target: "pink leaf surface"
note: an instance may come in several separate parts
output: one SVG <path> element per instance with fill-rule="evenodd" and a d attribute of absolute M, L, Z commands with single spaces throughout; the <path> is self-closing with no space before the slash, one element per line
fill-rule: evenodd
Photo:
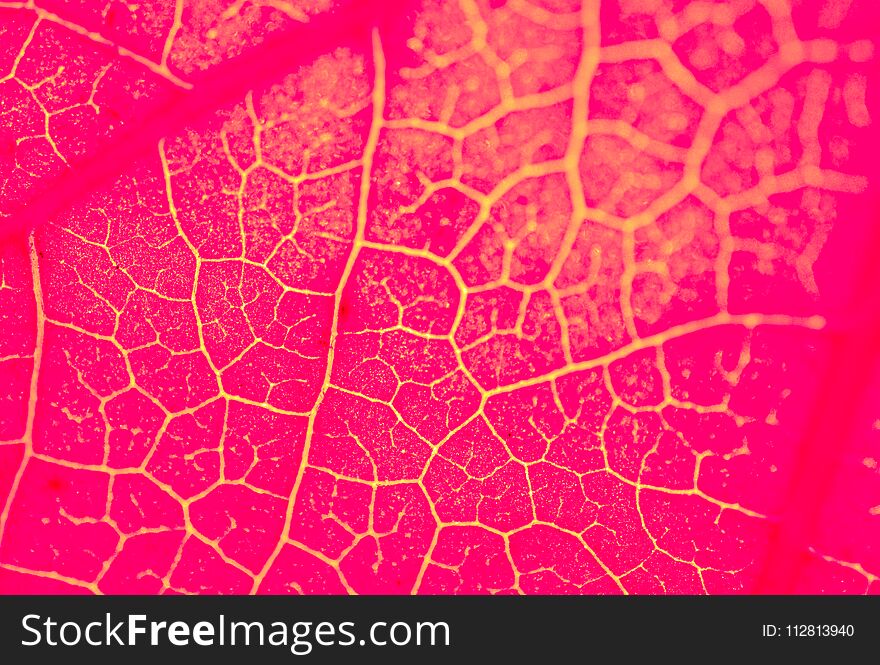
<path fill-rule="evenodd" d="M 37 0 L 0 7 L 0 593 L 292 593 L 311 594 L 876 593 L 880 588 L 880 370 L 876 254 L 876 9 L 868 1 L 422 0 L 411 3 L 182 0 L 139 4 Z"/>

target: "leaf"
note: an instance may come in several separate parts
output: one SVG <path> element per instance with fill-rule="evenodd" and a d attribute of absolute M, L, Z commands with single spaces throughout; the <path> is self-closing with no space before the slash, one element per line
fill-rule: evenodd
<path fill-rule="evenodd" d="M 876 319 L 873 156 L 876 70 L 869 34 L 871 4 L 730 4 L 613 2 L 424 0 L 406 4 L 354 2 L 76 4 L 59 1 L 0 8 L 0 215 L 2 222 L 0 470 L 0 591 L 7 593 L 876 593 L 880 568 Z"/>

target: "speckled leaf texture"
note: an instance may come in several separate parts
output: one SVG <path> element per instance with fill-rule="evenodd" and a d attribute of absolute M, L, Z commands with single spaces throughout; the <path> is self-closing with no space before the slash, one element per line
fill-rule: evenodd
<path fill-rule="evenodd" d="M 879 11 L 871 0 L 421 0 L 395 3 L 334 0 L 34 0 L 0 5 L 0 593 L 588 594 L 877 593 L 880 585 L 880 366 L 876 56 Z"/>

